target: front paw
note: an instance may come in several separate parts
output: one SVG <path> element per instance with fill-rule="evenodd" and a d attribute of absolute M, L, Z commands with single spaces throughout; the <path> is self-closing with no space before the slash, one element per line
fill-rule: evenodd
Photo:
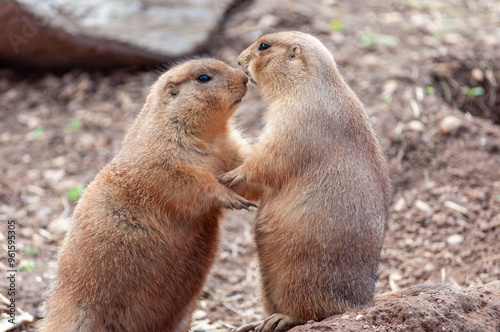
<path fill-rule="evenodd" d="M 217 180 L 222 184 L 229 188 L 235 187 L 244 182 L 246 182 L 246 177 L 244 173 L 240 173 L 238 169 L 239 168 L 237 168 L 233 170 L 221 175 L 217 177 Z"/>
<path fill-rule="evenodd" d="M 224 207 L 228 209 L 234 210 L 234 209 L 238 210 L 243 209 L 249 210 L 249 207 L 259 207 L 254 203 L 252 202 L 247 200 L 233 192 L 229 190 L 228 190 L 226 194 L 221 196 L 220 199 L 223 206 Z"/>

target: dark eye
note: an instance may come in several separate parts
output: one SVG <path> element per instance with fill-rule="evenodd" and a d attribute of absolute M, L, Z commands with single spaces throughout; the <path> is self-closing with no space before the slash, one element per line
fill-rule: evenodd
<path fill-rule="evenodd" d="M 201 75 L 197 77 L 197 81 L 201 83 L 205 83 L 209 82 L 212 78 L 210 76 L 206 75 Z"/>
<path fill-rule="evenodd" d="M 261 43 L 259 46 L 258 50 L 261 51 L 263 51 L 268 49 L 272 46 L 266 43 Z"/>

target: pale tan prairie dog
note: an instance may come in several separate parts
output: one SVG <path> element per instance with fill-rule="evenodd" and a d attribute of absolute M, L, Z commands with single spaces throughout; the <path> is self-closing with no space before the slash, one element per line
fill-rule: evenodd
<path fill-rule="evenodd" d="M 124 140 L 121 150 L 86 189 L 75 210 L 71 227 L 58 254 L 58 271 L 49 293 L 47 314 L 41 331 L 84 332 L 123 331 L 188 331 L 193 311 L 218 248 L 219 238 L 219 222 L 224 208 L 239 209 L 254 205 L 219 183 L 214 177 L 239 166 L 243 159 L 239 135 L 228 121 L 246 93 L 248 77 L 242 72 L 213 59 L 200 59 L 186 62 L 171 69 L 162 75 L 153 86 L 145 105 Z"/>
<path fill-rule="evenodd" d="M 427 282 L 425 283 L 412 285 L 402 289 L 394 291 L 381 294 L 374 296 L 373 301 L 374 305 L 380 304 L 384 302 L 392 301 L 393 299 L 411 296 L 418 296 L 419 294 L 431 292 L 436 291 L 448 290 L 459 289 L 459 286 L 450 284 L 434 282 Z"/>
<path fill-rule="evenodd" d="M 264 185 L 265 189 L 260 200 L 254 233 L 257 246 L 261 278 L 262 302 L 266 313 L 272 315 L 263 322 L 241 327 L 240 332 L 254 328 L 258 331 L 283 331 L 309 320 L 319 320 L 345 311 L 369 306 L 372 301 L 380 252 L 385 231 L 390 199 L 390 184 L 386 161 L 362 104 L 340 75 L 332 55 L 316 37 L 299 32 L 280 32 L 265 35 L 240 54 L 238 61 L 265 97 L 269 105 L 264 117 L 265 126 L 250 156 L 238 167 L 218 179 L 230 187 L 256 183 Z"/>

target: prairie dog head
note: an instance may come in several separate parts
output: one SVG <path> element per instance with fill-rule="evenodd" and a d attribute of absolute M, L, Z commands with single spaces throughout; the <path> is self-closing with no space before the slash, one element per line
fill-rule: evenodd
<path fill-rule="evenodd" d="M 180 125 L 187 131 L 200 133 L 206 135 L 216 134 L 220 129 L 226 125 L 227 121 L 237 108 L 247 91 L 248 77 L 240 70 L 232 68 L 221 61 L 210 59 L 198 59 L 188 61 L 172 68 L 162 75 L 153 86 L 147 102 L 150 106 L 161 113 L 162 119 L 166 119 L 171 123 Z"/>
<path fill-rule="evenodd" d="M 294 93 L 306 84 L 311 85 L 314 80 L 324 78 L 325 74 L 330 75 L 332 71 L 336 73 L 336 66 L 332 55 L 324 45 L 315 37 L 298 31 L 285 31 L 262 36 L 239 55 L 238 63 L 251 79 L 268 98 L 289 93 Z"/>

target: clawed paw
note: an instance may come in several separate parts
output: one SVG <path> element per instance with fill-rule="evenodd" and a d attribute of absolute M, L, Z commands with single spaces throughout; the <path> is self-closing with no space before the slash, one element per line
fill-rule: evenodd
<path fill-rule="evenodd" d="M 234 332 L 247 332 L 254 331 L 255 328 L 259 326 L 262 322 L 261 320 L 261 322 L 257 322 L 244 325 L 234 330 Z"/>
<path fill-rule="evenodd" d="M 273 314 L 261 322 L 253 323 L 242 326 L 234 332 L 246 332 L 250 331 L 259 332 L 276 332 L 287 331 L 293 327 L 299 325 L 306 323 L 305 320 L 289 316 L 282 314 Z"/>
<path fill-rule="evenodd" d="M 245 181 L 246 179 L 245 175 L 237 172 L 236 173 L 235 170 L 228 172 L 217 177 L 217 180 L 222 184 L 229 188 L 234 187 Z"/>
<path fill-rule="evenodd" d="M 249 210 L 250 207 L 259 207 L 254 203 L 252 202 L 247 200 L 233 192 L 230 192 L 227 196 L 222 199 L 222 203 L 224 207 L 232 210 L 236 209 L 237 210 L 244 209 Z"/>

